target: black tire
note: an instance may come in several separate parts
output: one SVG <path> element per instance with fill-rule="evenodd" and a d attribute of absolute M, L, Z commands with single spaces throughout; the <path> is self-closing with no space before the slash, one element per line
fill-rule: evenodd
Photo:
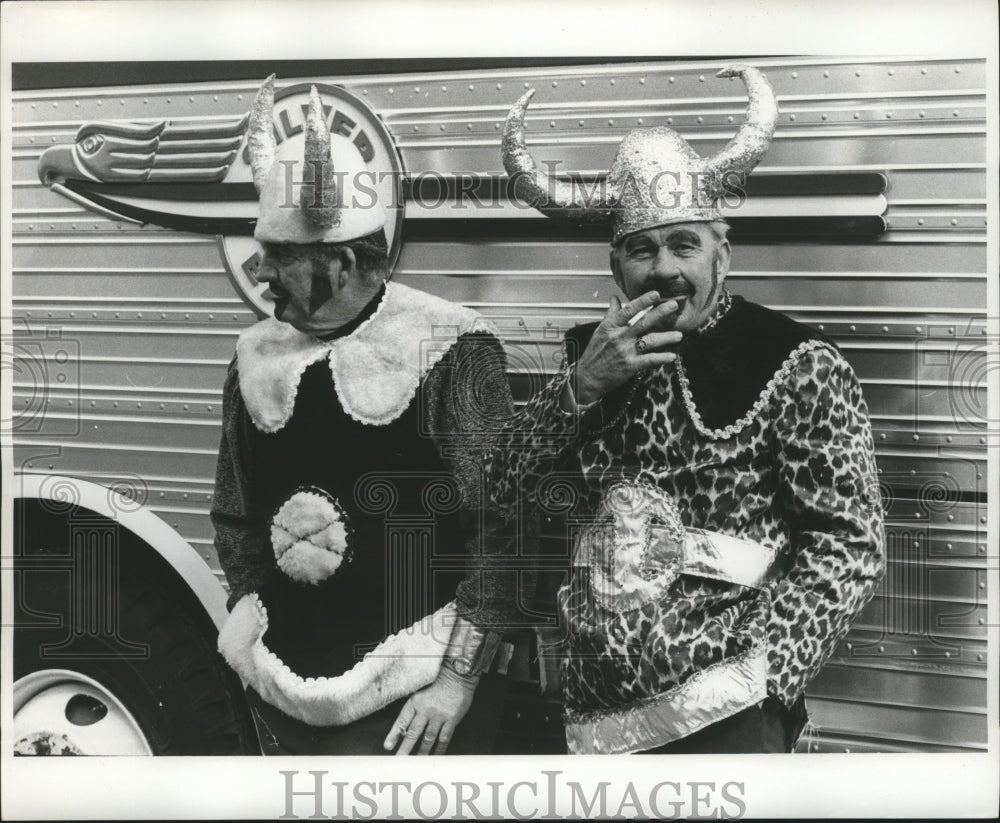
<path fill-rule="evenodd" d="M 256 732 L 240 681 L 216 651 L 217 629 L 181 579 L 165 561 L 132 534 L 117 527 L 116 572 L 117 586 L 100 596 L 116 614 L 113 631 L 93 631 L 94 616 L 80 607 L 80 566 L 92 561 L 77 549 L 75 558 L 66 545 L 68 519 L 46 516 L 36 501 L 19 501 L 15 558 L 16 580 L 14 644 L 14 679 L 44 669 L 68 669 L 94 679 L 121 701 L 139 724 L 154 755 L 227 755 L 260 753 Z M 51 648 L 63 645 L 55 657 Z"/>

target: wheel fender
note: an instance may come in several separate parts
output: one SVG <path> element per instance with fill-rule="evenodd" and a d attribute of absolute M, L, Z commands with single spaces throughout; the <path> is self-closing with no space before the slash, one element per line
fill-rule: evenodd
<path fill-rule="evenodd" d="M 220 629 L 227 615 L 225 590 L 196 550 L 170 526 L 150 510 L 110 488 L 79 478 L 50 474 L 21 473 L 15 477 L 14 498 L 45 499 L 61 504 L 78 506 L 104 516 L 126 528 L 162 557 L 179 574 L 216 626 Z"/>

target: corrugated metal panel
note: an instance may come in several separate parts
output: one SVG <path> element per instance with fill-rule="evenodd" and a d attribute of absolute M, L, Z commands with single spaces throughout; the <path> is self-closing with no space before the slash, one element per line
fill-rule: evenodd
<path fill-rule="evenodd" d="M 876 237 L 752 238 L 735 246 L 731 284 L 738 291 L 824 329 L 840 343 L 861 377 L 873 416 L 889 524 L 889 573 L 882 591 L 810 691 L 818 733 L 803 744 L 818 751 L 978 750 L 985 743 L 985 388 L 986 192 L 985 63 L 973 60 L 771 58 L 759 61 L 779 95 L 782 114 L 774 143 L 756 177 L 872 172 L 886 176 L 884 199 L 830 200 L 819 212 L 884 210 L 888 231 Z M 222 383 L 237 332 L 254 319 L 228 278 L 214 239 L 109 219 L 53 193 L 37 181 L 40 151 L 73 139 L 81 123 L 102 120 L 222 123 L 245 112 L 256 82 L 220 82 L 17 92 L 13 98 L 14 302 L 25 366 L 15 374 L 15 409 L 23 410 L 15 460 L 21 465 L 108 482 L 123 478 L 217 568 L 208 521 Z M 507 107 L 528 86 L 539 88 L 528 117 L 528 138 L 538 160 L 558 160 L 564 172 L 604 174 L 622 134 L 638 125 L 671 124 L 704 153 L 722 146 L 744 113 L 742 87 L 714 80 L 715 64 L 689 61 L 296 78 L 342 84 L 378 110 L 398 143 L 408 175 L 501 174 L 498 134 Z M 413 232 L 395 272 L 400 281 L 479 308 L 499 322 L 510 356 L 514 389 L 522 398 L 555 369 L 559 341 L 566 327 L 601 316 L 611 290 L 605 237 L 557 237 L 544 219 L 500 203 L 503 215 L 475 213 L 480 230 L 467 236 Z M 448 216 L 446 210 L 422 209 L 419 223 L 432 229 Z"/>

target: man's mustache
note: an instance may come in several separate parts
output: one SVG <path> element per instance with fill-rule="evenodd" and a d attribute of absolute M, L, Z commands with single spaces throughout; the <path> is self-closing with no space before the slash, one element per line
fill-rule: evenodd
<path fill-rule="evenodd" d="M 647 290 L 656 290 L 665 299 L 669 299 L 681 297 L 690 297 L 693 292 L 687 285 L 674 283 L 660 283 L 652 282 L 647 284 Z"/>

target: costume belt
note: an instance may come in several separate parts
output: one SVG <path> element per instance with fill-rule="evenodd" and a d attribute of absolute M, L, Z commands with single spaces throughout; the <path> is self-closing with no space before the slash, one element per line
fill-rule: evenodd
<path fill-rule="evenodd" d="M 585 693 L 587 678 L 607 675 L 585 661 L 597 638 L 606 638 L 606 654 L 621 653 L 610 644 L 623 613 L 663 602 L 672 583 L 681 574 L 708 578 L 760 591 L 741 625 L 754 640 L 744 652 L 694 672 L 673 688 L 622 705 L 588 712 L 566 712 L 567 745 L 571 753 L 610 753 L 640 751 L 668 743 L 753 705 L 766 697 L 766 624 L 771 600 L 765 585 L 777 552 L 768 547 L 728 535 L 683 527 L 675 502 L 659 488 L 643 483 L 619 482 L 606 489 L 594 523 L 580 534 L 573 564 L 584 577 L 577 579 L 576 588 L 589 577 L 590 606 L 581 611 L 581 601 L 574 601 L 576 612 L 568 642 L 572 648 L 581 636 L 576 665 L 567 667 L 566 676 L 580 678 Z M 644 635 L 631 640 L 649 654 Z M 632 665 L 625 665 L 620 670 L 627 673 Z"/>

